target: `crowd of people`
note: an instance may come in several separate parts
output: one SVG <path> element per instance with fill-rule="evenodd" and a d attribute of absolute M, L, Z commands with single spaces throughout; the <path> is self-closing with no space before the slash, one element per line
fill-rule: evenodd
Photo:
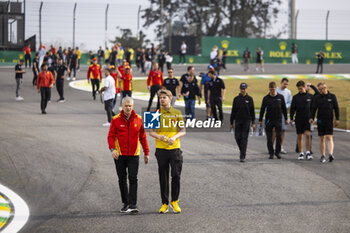
<path fill-rule="evenodd" d="M 226 53 L 219 54 L 218 48 L 213 49 L 211 56 L 211 63 L 207 68 L 207 72 L 196 76 L 194 66 L 187 66 L 187 72 L 178 80 L 174 75 L 174 69 L 171 65 L 170 54 L 161 49 L 152 47 L 146 50 L 138 48 L 135 55 L 132 48 L 124 48 L 120 43 L 114 45 L 112 50 L 99 48 L 96 56 L 90 51 L 90 65 L 87 72 L 87 82 L 91 83 L 93 100 L 100 94 L 107 116 L 107 122 L 102 125 L 109 127 L 108 140 L 108 146 L 115 163 L 123 205 L 120 211 L 124 213 L 137 213 L 137 178 L 141 143 L 144 153 L 144 161 L 147 165 L 149 158 L 149 148 L 142 118 L 134 112 L 134 102 L 132 98 L 133 76 L 132 63 L 135 59 L 138 71 L 149 74 L 145 84 L 150 93 L 150 98 L 148 102 L 147 111 L 151 111 L 154 97 L 158 98 L 156 109 L 162 116 L 175 123 L 166 129 L 162 126 L 158 129 L 150 130 L 149 135 L 155 139 L 156 150 L 155 155 L 157 160 L 162 204 L 159 213 L 167 213 L 170 207 L 176 213 L 182 213 L 179 205 L 180 181 L 183 159 L 179 138 L 186 134 L 186 129 L 175 122 L 196 120 L 195 107 L 197 99 L 199 105 L 204 97 L 206 109 L 206 120 L 218 122 L 224 127 L 223 102 L 225 98 L 226 89 L 224 80 L 219 77 L 220 68 L 225 68 L 225 61 Z M 339 125 L 339 109 L 336 96 L 328 91 L 327 86 L 324 82 L 320 82 L 316 87 L 301 80 L 296 85 L 298 92 L 294 97 L 288 87 L 289 79 L 283 78 L 278 88 L 276 82 L 268 83 L 268 94 L 263 97 L 257 126 L 255 125 L 256 117 L 253 97 L 248 94 L 248 84 L 243 82 L 239 85 L 240 93 L 233 99 L 229 127 L 233 131 L 240 153 L 240 162 L 245 162 L 248 142 L 248 137 L 250 130 L 261 132 L 265 128 L 269 159 L 281 159 L 281 154 L 288 152 L 283 148 L 284 142 L 284 135 L 289 124 L 295 125 L 296 133 L 296 150 L 299 160 L 305 159 L 309 160 L 313 159 L 311 148 L 313 125 L 317 114 L 317 127 L 321 157 L 319 162 L 326 163 L 326 144 L 328 151 L 328 161 L 332 163 L 334 159 L 333 127 Z M 41 45 L 33 60 L 33 84 L 41 95 L 40 107 L 42 114 L 46 114 L 46 107 L 51 98 L 51 89 L 55 83 L 60 97 L 57 102 L 64 102 L 64 78 L 68 79 L 73 71 L 73 81 L 79 68 L 81 53 L 79 48 L 63 50 L 60 46 L 57 51 L 52 45 L 47 52 L 45 46 Z M 19 94 L 21 81 L 25 72 L 21 67 L 25 64 L 31 66 L 29 56 L 24 56 L 26 60 L 22 60 L 15 66 L 16 80 L 16 101 L 24 100 Z M 176 101 L 182 97 L 185 101 L 185 119 L 180 111 L 174 108 Z M 256 51 L 258 68 L 262 69 L 263 53 L 259 47 Z M 244 53 L 243 58 L 249 60 L 251 56 L 248 47 Z M 169 171 L 171 175 L 171 200 L 169 203 Z M 167 64 L 167 77 L 163 76 L 164 64 Z M 99 87 L 105 74 L 103 87 Z M 304 137 L 306 146 L 304 151 Z M 102 73 L 103 62 L 105 67 Z M 288 121 L 288 109 L 290 112 Z M 120 99 L 118 104 L 118 93 Z"/>

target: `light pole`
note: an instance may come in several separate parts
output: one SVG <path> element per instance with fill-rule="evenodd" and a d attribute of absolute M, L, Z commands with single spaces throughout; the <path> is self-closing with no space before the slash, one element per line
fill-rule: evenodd
<path fill-rule="evenodd" d="M 105 49 L 107 46 L 107 35 L 108 21 L 108 16 L 109 4 L 107 4 L 105 14 Z"/>
<path fill-rule="evenodd" d="M 76 14 L 76 9 L 77 3 L 74 4 L 73 15 L 73 50 L 75 47 L 75 28 Z"/>

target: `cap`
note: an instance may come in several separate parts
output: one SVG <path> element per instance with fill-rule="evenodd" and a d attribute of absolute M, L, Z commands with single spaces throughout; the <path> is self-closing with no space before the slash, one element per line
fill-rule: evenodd
<path fill-rule="evenodd" d="M 215 70 L 215 69 L 211 64 L 210 66 L 209 64 L 208 69 Z"/>
<path fill-rule="evenodd" d="M 110 65 L 109 67 L 110 69 L 114 69 L 116 67 L 114 65 Z"/>
<path fill-rule="evenodd" d="M 97 58 L 94 58 L 91 60 L 96 61 L 97 61 Z"/>
<path fill-rule="evenodd" d="M 248 85 L 247 84 L 243 82 L 243 83 L 240 84 L 240 89 L 247 89 L 248 87 Z"/>
<path fill-rule="evenodd" d="M 130 66 L 126 66 L 125 69 L 130 69 Z"/>

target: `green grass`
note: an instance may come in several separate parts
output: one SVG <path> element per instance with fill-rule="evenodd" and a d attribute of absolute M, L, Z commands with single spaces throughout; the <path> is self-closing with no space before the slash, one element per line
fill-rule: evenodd
<path fill-rule="evenodd" d="M 247 79 L 243 80 L 235 79 L 225 79 L 226 92 L 224 104 L 228 105 L 232 105 L 232 101 L 235 96 L 239 94 L 239 86 L 241 82 L 246 82 L 248 85 L 248 93 L 253 97 L 256 109 L 260 109 L 261 103 L 263 98 L 268 92 L 268 82 L 275 81 L 279 86 L 280 79 Z M 350 114 L 350 97 L 349 93 L 350 89 L 350 80 L 333 80 L 313 79 L 308 80 L 304 80 L 306 83 L 309 82 L 316 86 L 319 82 L 324 81 L 326 82 L 329 91 L 336 95 L 339 104 L 340 110 L 340 128 L 346 129 L 350 129 L 350 115 L 347 114 L 348 111 Z M 146 80 L 137 80 L 133 81 L 133 91 L 142 92 L 148 92 L 146 82 Z M 298 79 L 290 79 L 289 88 L 294 96 L 297 92 L 296 83 L 300 80 Z M 311 91 L 312 95 L 315 92 Z"/>

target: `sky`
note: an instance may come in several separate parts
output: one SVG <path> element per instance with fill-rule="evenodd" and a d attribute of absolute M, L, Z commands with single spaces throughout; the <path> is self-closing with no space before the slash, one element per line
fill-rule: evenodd
<path fill-rule="evenodd" d="M 144 9 L 149 6 L 149 0 L 75 0 L 43 0 L 42 21 L 42 39 L 45 44 L 61 45 L 67 47 L 72 45 L 73 25 L 73 12 L 74 2 L 77 2 L 76 17 L 76 45 L 80 46 L 83 51 L 91 49 L 96 51 L 100 45 L 104 47 L 105 35 L 105 16 L 106 4 L 109 2 L 107 38 L 110 40 L 121 34 L 117 28 L 130 28 L 135 36 L 137 29 L 137 14 L 139 6 Z M 329 23 L 329 40 L 350 40 L 350 25 L 347 21 L 350 10 L 350 0 L 296 0 L 296 7 L 299 12 L 297 23 L 297 39 L 325 39 L 325 22 L 327 11 L 330 10 Z M 26 0 L 27 4 L 26 11 L 26 38 L 36 34 L 39 41 L 39 8 L 41 0 Z M 278 22 L 273 25 L 269 32 L 279 32 L 288 22 L 288 1 L 284 0 L 280 7 L 281 11 L 279 15 Z M 147 29 L 142 26 L 144 21 L 140 18 L 140 25 L 141 29 L 151 41 L 156 39 L 153 26 Z M 285 33 L 281 38 L 287 38 L 289 33 Z"/>

